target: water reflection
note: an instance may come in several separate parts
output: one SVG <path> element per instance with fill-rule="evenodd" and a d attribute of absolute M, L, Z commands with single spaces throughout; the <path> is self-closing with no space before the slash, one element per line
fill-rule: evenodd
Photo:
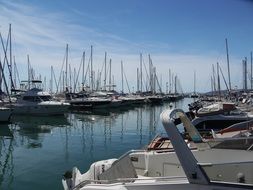
<path fill-rule="evenodd" d="M 13 135 L 10 129 L 8 124 L 0 124 L 0 136 L 5 137 L 13 137 Z"/>
<path fill-rule="evenodd" d="M 6 187 L 10 187 L 13 181 L 14 176 L 13 175 L 14 164 L 13 161 L 13 154 L 14 146 L 13 148 L 14 140 L 12 133 L 9 128 L 7 124 L 1 124 L 0 127 L 0 188 L 1 186 L 4 182 Z"/>
<path fill-rule="evenodd" d="M 54 127 L 58 127 L 65 126 L 70 124 L 66 116 L 62 115 L 52 116 L 44 117 L 36 116 L 14 115 L 11 120 L 12 123 L 18 125 L 20 126 L 18 127 L 29 128 L 43 128 L 43 126 Z M 40 131 L 37 132 L 40 133 Z M 43 130 L 42 131 L 43 133 Z M 36 131 L 35 132 L 36 134 Z"/>
<path fill-rule="evenodd" d="M 16 115 L 14 116 L 13 116 L 11 121 L 12 123 L 10 126 L 11 130 L 16 137 L 16 139 L 20 139 L 20 143 L 28 148 L 41 148 L 43 143 L 43 134 L 51 133 L 52 129 L 55 127 L 63 127 L 70 124 L 65 116 L 42 117 L 36 116 L 20 116 Z"/>

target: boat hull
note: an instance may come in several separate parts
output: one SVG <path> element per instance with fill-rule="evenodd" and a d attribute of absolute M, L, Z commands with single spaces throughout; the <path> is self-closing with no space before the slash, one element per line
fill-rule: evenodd
<path fill-rule="evenodd" d="M 11 113 L 12 115 L 12 110 L 9 108 L 0 108 L 0 122 L 9 122 L 10 121 Z"/>
<path fill-rule="evenodd" d="M 92 100 L 82 99 L 78 100 L 80 99 L 74 100 L 76 99 L 69 101 L 70 104 L 72 109 L 100 109 L 108 107 L 110 107 L 111 103 L 111 100 L 107 99 L 109 100 Z"/>
<path fill-rule="evenodd" d="M 25 105 L 27 104 L 18 104 L 14 105 L 14 107 L 13 114 L 20 115 L 62 115 L 68 111 L 69 105 L 70 104 L 62 103 L 49 103 L 43 102 L 43 104 Z"/>

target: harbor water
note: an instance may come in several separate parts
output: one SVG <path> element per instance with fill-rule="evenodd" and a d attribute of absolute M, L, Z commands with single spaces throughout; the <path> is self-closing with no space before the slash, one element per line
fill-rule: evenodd
<path fill-rule="evenodd" d="M 63 116 L 39 117 L 29 116 L 12 116 L 12 124 L 0 124 L 0 190 L 11 189 L 27 190 L 34 189 L 38 190 L 43 189 L 63 189 L 61 182 L 62 176 L 67 170 L 71 170 L 74 166 L 78 167 L 82 173 L 88 170 L 91 164 L 96 161 L 111 158 L 116 158 L 128 151 L 134 149 L 142 149 L 158 134 L 166 134 L 160 121 L 160 113 L 165 109 L 169 109 L 170 106 L 181 108 L 186 111 L 188 110 L 188 104 L 194 100 L 188 98 L 172 103 L 165 103 L 159 106 L 144 105 L 140 107 L 127 108 L 92 112 L 71 112 L 67 113 Z"/>

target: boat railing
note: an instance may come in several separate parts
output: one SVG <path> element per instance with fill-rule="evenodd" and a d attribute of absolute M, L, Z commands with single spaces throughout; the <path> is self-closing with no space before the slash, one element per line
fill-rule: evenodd
<path fill-rule="evenodd" d="M 138 150 L 131 150 L 125 153 L 119 157 L 117 161 L 114 162 L 118 162 L 124 158 L 128 156 L 132 153 L 143 152 L 147 151 L 145 150 L 140 150 L 142 149 Z"/>
<path fill-rule="evenodd" d="M 187 180 L 186 176 L 175 176 L 157 177 L 149 177 L 141 176 L 137 178 L 119 178 L 111 180 L 85 180 L 83 181 L 73 188 L 73 190 L 79 189 L 84 186 L 90 184 L 103 184 L 114 185 L 116 183 L 131 183 L 139 181 L 148 181 L 152 180 L 158 182 L 166 181 L 182 180 L 187 181 Z"/>

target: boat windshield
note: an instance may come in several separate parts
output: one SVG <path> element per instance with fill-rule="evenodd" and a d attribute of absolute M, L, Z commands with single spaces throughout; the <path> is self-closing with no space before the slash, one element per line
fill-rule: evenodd
<path fill-rule="evenodd" d="M 218 140 L 218 139 L 208 141 L 207 143 L 211 146 L 209 147 L 220 149 L 231 149 L 244 150 L 248 150 L 252 151 L 253 149 L 253 138 L 251 137 L 247 138 L 240 138 L 222 139 Z"/>

